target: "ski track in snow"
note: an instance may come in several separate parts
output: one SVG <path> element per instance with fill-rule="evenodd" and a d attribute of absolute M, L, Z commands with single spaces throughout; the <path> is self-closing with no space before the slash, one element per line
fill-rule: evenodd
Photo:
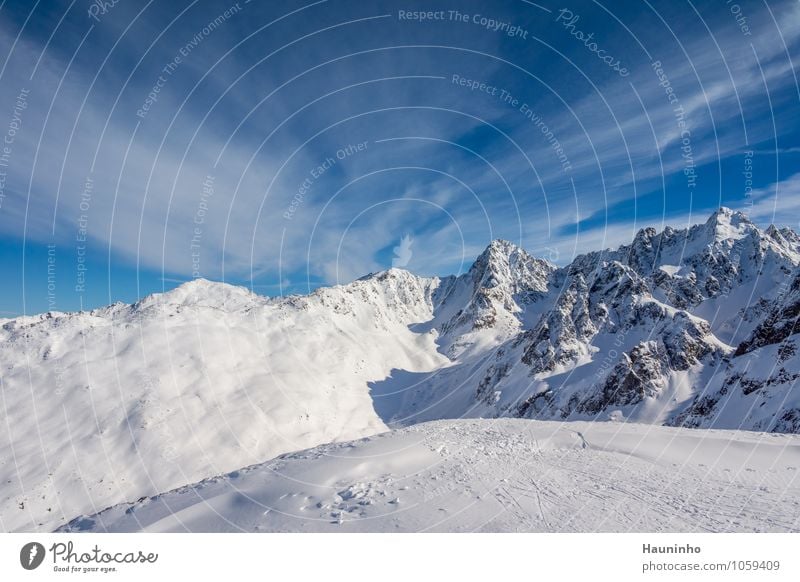
<path fill-rule="evenodd" d="M 769 435 L 731 431 L 701 431 L 630 424 L 598 423 L 567 423 L 504 419 L 431 422 L 347 443 L 324 445 L 182 488 L 137 503 L 118 505 L 96 515 L 77 518 L 62 530 L 127 532 L 132 531 L 314 531 L 389 532 L 394 531 L 611 532 L 798 531 L 800 516 L 800 437 L 793 435 Z"/>

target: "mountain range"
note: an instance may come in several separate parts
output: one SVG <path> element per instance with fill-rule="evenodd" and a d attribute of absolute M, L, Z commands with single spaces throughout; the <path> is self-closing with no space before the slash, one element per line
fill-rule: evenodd
<path fill-rule="evenodd" d="M 556 266 L 507 241 L 493 241 L 463 275 L 426 278 L 395 268 L 302 296 L 263 297 L 241 287 L 199 279 L 129 305 L 120 303 L 76 314 L 55 312 L 0 320 L 0 384 L 5 430 L 0 431 L 0 530 L 53 530 L 80 515 L 97 514 L 106 507 L 139 500 L 288 453 L 439 420 L 518 418 L 561 421 L 594 421 L 800 434 L 800 356 L 797 349 L 800 308 L 800 237 L 789 228 L 759 228 L 743 214 L 722 207 L 701 224 L 682 229 L 641 229 L 628 246 L 578 256 L 568 265 Z"/>

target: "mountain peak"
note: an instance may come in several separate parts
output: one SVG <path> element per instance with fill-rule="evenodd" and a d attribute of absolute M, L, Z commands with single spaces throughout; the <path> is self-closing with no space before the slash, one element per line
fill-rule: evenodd
<path fill-rule="evenodd" d="M 705 225 L 716 241 L 720 241 L 729 239 L 736 240 L 742 238 L 757 228 L 752 222 L 744 213 L 723 206 L 710 215 Z"/>
<path fill-rule="evenodd" d="M 480 265 L 485 267 L 500 264 L 507 264 L 511 256 L 520 252 L 526 252 L 509 241 L 502 239 L 493 239 L 476 259 L 474 266 Z"/>
<path fill-rule="evenodd" d="M 420 279 L 415 274 L 406 269 L 397 267 L 392 267 L 385 270 L 370 273 L 357 279 L 356 281 L 376 281 L 380 282 L 387 281 L 406 281 Z"/>
<path fill-rule="evenodd" d="M 504 239 L 493 239 L 487 247 L 486 251 L 493 251 L 505 253 L 509 254 L 521 248 L 509 241 Z"/>
<path fill-rule="evenodd" d="M 545 260 L 535 258 L 520 247 L 506 240 L 495 238 L 477 258 L 469 272 L 472 278 L 475 288 L 487 288 L 506 287 L 512 292 L 531 289 L 542 290 L 546 289 L 548 275 L 557 268 Z"/>
<path fill-rule="evenodd" d="M 213 281 L 205 278 L 199 277 L 181 283 L 176 289 L 197 290 L 207 289 L 219 285 L 230 285 L 226 283 Z"/>
<path fill-rule="evenodd" d="M 740 211 L 736 211 L 723 205 L 711 214 L 707 222 L 707 223 L 726 224 L 738 225 L 741 224 L 753 224 L 747 215 Z"/>
<path fill-rule="evenodd" d="M 213 281 L 203 278 L 196 278 L 181 284 L 172 290 L 147 296 L 136 304 L 137 309 L 156 305 L 169 305 L 211 307 L 232 311 L 251 305 L 260 298 L 247 288 L 224 282 Z"/>
<path fill-rule="evenodd" d="M 377 276 L 386 277 L 395 277 L 402 276 L 413 275 L 409 270 L 401 267 L 394 267 L 394 266 L 384 270 L 371 273 L 368 277 L 379 277 Z"/>
<path fill-rule="evenodd" d="M 514 257 L 522 256 L 526 258 L 530 256 L 525 251 L 516 245 L 504 239 L 496 239 L 491 241 L 484 251 L 478 256 L 471 270 L 480 272 L 482 274 L 489 272 L 497 273 L 498 272 L 507 271 Z"/>
<path fill-rule="evenodd" d="M 179 285 L 166 293 L 178 292 L 183 295 L 187 296 L 194 295 L 206 295 L 209 293 L 214 293 L 228 291 L 232 291 L 236 292 L 243 291 L 249 293 L 249 290 L 244 287 L 221 281 L 214 281 L 200 277 L 194 278 Z"/>

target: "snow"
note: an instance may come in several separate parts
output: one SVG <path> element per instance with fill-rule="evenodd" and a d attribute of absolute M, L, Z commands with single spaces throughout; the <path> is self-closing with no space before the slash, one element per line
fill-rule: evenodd
<path fill-rule="evenodd" d="M 705 226 L 711 230 L 716 241 L 732 241 L 741 239 L 748 235 L 752 230 L 754 225 L 750 221 L 746 215 L 740 212 L 736 212 L 726 207 L 721 207 L 718 211 L 711 215 Z"/>
<path fill-rule="evenodd" d="M 682 267 L 678 265 L 660 265 L 659 268 L 667 274 L 672 276 L 677 274 L 681 271 Z"/>
<path fill-rule="evenodd" d="M 419 280 L 408 273 L 389 273 L 385 277 L 356 282 L 348 287 L 321 290 L 309 297 L 271 301 L 234 286 L 201 281 L 186 284 L 168 293 L 149 297 L 131 306 L 118 305 L 91 312 L 26 317 L 7 322 L 0 331 L 1 394 L 0 469 L 0 530 L 49 531 L 79 513 L 96 511 L 108 505 L 153 494 L 287 452 L 327 442 L 350 439 L 386 430 L 369 394 L 369 383 L 387 377 L 393 367 L 413 371 L 431 370 L 449 362 L 436 349 L 435 336 L 410 332 L 409 323 L 431 319 L 429 295 L 437 281 Z"/>
<path fill-rule="evenodd" d="M 505 241 L 494 241 L 460 277 L 421 278 L 399 268 L 372 274 L 349 284 L 319 289 L 309 295 L 269 299 L 235 286 L 198 279 L 130 305 L 118 303 L 89 312 L 45 314 L 0 320 L 0 503 L 0 531 L 50 531 L 73 518 L 248 466 L 285 453 L 443 419 L 519 417 L 543 420 L 614 421 L 608 426 L 628 426 L 632 422 L 688 427 L 800 433 L 800 401 L 795 385 L 800 376 L 800 357 L 792 334 L 800 301 L 800 238 L 789 229 L 759 229 L 743 215 L 722 208 L 704 223 L 683 230 L 642 228 L 631 243 L 615 251 L 585 254 L 561 269 Z M 389 489 L 392 509 L 407 508 L 414 496 Z M 386 439 L 405 439 L 429 429 L 413 428 Z M 448 441 L 442 450 L 460 450 Z"/>
<path fill-rule="evenodd" d="M 764 431 L 798 432 L 800 428 L 800 415 L 792 412 L 800 409 L 800 392 L 795 388 L 800 375 L 800 361 L 794 340 L 766 346 L 734 359 L 714 375 L 693 405 L 677 418 L 687 426 L 707 428 L 738 428 L 745 426 Z M 700 408 L 704 413 L 698 414 Z"/>
<path fill-rule="evenodd" d="M 65 531 L 153 532 L 310 531 L 369 532 L 447 531 L 558 532 L 799 531 L 800 523 L 800 436 L 724 431 L 702 431 L 632 424 L 485 419 L 426 423 L 357 441 L 315 447 L 137 502 L 117 506 L 95 515 L 77 517 Z"/>

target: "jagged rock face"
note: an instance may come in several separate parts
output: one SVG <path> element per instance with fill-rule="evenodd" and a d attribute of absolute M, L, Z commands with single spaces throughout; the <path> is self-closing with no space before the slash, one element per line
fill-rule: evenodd
<path fill-rule="evenodd" d="M 602 389 L 593 394 L 585 401 L 578 405 L 578 411 L 589 414 L 597 414 L 612 406 L 624 406 L 635 405 L 647 398 L 657 397 L 662 390 L 669 368 L 667 364 L 668 356 L 663 345 L 655 341 L 646 341 L 636 345 L 630 352 L 622 353 L 622 361 L 617 364 L 602 384 Z"/>
<path fill-rule="evenodd" d="M 710 340 L 710 327 L 706 322 L 694 319 L 684 312 L 677 312 L 673 318 L 674 325 L 665 329 L 662 335 L 669 359 L 670 367 L 675 370 L 684 371 L 697 364 L 710 353 L 718 351 Z"/>
<path fill-rule="evenodd" d="M 762 231 L 741 214 L 722 208 L 703 224 L 680 230 L 667 227 L 661 233 L 650 227 L 639 231 L 631 244 L 612 251 L 590 253 L 559 269 L 536 259 L 509 243 L 498 241 L 489 246 L 465 276 L 443 280 L 433 296 L 434 321 L 439 343 L 454 363 L 444 378 L 434 377 L 407 391 L 405 410 L 397 415 L 407 422 L 462 416 L 518 416 L 544 418 L 603 418 L 613 413 L 616 418 L 674 424 L 711 421 L 721 397 L 708 391 L 728 369 L 734 351 L 746 335 L 777 338 L 793 334 L 793 306 L 785 302 L 779 314 L 772 307 L 781 287 L 800 262 L 798 238 L 791 230 L 772 228 Z M 749 420 L 724 416 L 715 426 L 784 430 L 795 425 L 791 406 L 773 412 L 784 421 L 770 423 L 751 415 Z M 791 365 L 771 379 L 774 393 L 790 391 Z M 481 345 L 478 352 L 463 347 Z"/>
<path fill-rule="evenodd" d="M 488 291 L 498 299 L 506 302 L 510 296 L 524 299 L 532 295 L 548 292 L 548 279 L 551 273 L 556 270 L 555 266 L 545 260 L 534 258 L 522 249 L 507 241 L 495 240 L 477 259 L 467 274 L 473 283 L 475 292 Z M 510 308 L 511 304 L 509 301 L 506 305 Z"/>
<path fill-rule="evenodd" d="M 659 335 L 661 339 L 641 342 L 633 347 L 630 351 L 622 353 L 621 360 L 608 375 L 602 384 L 602 390 L 590 394 L 589 398 L 577 407 L 578 411 L 590 414 L 597 414 L 611 407 L 622 407 L 638 404 L 648 398 L 658 398 L 666 385 L 672 371 L 686 371 L 711 354 L 721 355 L 721 351 L 709 341 L 710 331 L 707 324 L 693 320 L 684 313 L 676 312 L 670 325 L 665 326 Z"/>
<path fill-rule="evenodd" d="M 742 355 L 764 346 L 777 344 L 800 331 L 800 272 L 798 272 L 791 281 L 786 292 L 780 291 L 774 306 L 764 319 L 755 329 L 752 334 L 737 347 L 736 356 Z"/>
<path fill-rule="evenodd" d="M 777 432 L 800 432 L 800 392 L 796 387 L 800 377 L 800 358 L 798 354 L 798 340 L 800 309 L 800 270 L 776 288 L 774 296 L 758 302 L 747 314 L 758 321 L 751 333 L 737 347 L 733 355 L 719 372 L 693 400 L 689 406 L 673 418 L 671 424 L 694 427 L 737 426 L 750 429 Z M 769 236 L 794 243 L 795 237 L 771 227 L 767 232 Z"/>
<path fill-rule="evenodd" d="M 729 360 L 720 371 L 693 400 L 689 406 L 674 417 L 668 424 L 698 428 L 733 426 L 754 430 L 797 433 L 800 429 L 800 396 L 795 388 L 800 376 L 800 360 L 797 356 L 797 339 L 788 339 L 778 344 L 770 344 Z"/>
<path fill-rule="evenodd" d="M 596 334 L 598 329 L 592 316 L 587 283 L 580 273 L 570 279 L 567 287 L 558 297 L 554 308 L 546 314 L 534 329 L 523 333 L 521 341 L 527 345 L 522 357 L 522 362 L 530 366 L 533 372 L 550 372 L 556 367 L 576 360 L 585 350 L 586 343 Z M 598 311 L 595 315 L 600 319 L 604 313 Z"/>
<path fill-rule="evenodd" d="M 443 333 L 458 329 L 462 332 L 494 327 L 503 316 L 512 317 L 522 311 L 525 306 L 537 301 L 548 291 L 550 279 L 556 267 L 547 261 L 534 258 L 522 249 L 506 241 L 499 240 L 494 242 L 480 255 L 467 273 L 461 277 L 442 281 L 437 301 L 442 303 L 450 296 L 456 295 L 456 300 L 462 303 L 454 317 L 438 326 Z"/>
<path fill-rule="evenodd" d="M 779 310 L 771 308 L 780 285 L 800 263 L 798 237 L 791 230 L 772 227 L 763 232 L 742 214 L 721 208 L 703 224 L 680 230 L 668 227 L 659 233 L 653 228 L 640 229 L 631 245 L 577 257 L 568 267 L 536 270 L 535 287 L 526 280 L 521 286 L 508 282 L 509 266 L 520 251 L 507 243 L 491 245 L 470 272 L 490 275 L 472 278 L 476 297 L 488 298 L 472 311 L 461 311 L 461 330 L 471 320 L 488 333 L 504 313 L 527 312 L 522 296 L 532 296 L 539 307 L 527 321 L 502 338 L 499 354 L 475 373 L 474 365 L 466 367 L 476 386 L 472 414 L 573 418 L 595 417 L 616 410 L 626 419 L 675 423 L 713 411 L 712 399 L 704 389 L 706 383 L 715 381 L 715 369 L 731 358 L 739 343 L 726 343 L 754 327 L 753 339 L 740 344 L 737 356 L 765 341 L 778 341 L 795 333 L 794 320 L 800 309 L 800 295 L 796 304 L 785 302 Z M 793 413 L 784 410 L 785 421 L 771 424 L 771 431 L 793 426 Z M 649 402 L 662 402 L 667 415 L 645 412 Z M 773 380 L 773 384 L 789 377 L 784 373 Z M 441 327 L 445 335 L 454 328 Z"/>
<path fill-rule="evenodd" d="M 616 260 L 628 266 L 647 281 L 654 293 L 663 293 L 671 306 L 681 309 L 690 309 L 708 299 L 724 294 L 758 273 L 759 269 L 774 263 L 783 268 L 784 275 L 798 262 L 800 246 L 797 235 L 790 230 L 772 227 L 763 233 L 743 214 L 723 208 L 713 214 L 706 223 L 681 230 L 666 227 L 660 234 L 653 227 L 639 230 L 631 245 L 625 245 L 614 251 L 590 254 L 577 258 L 573 265 L 585 270 L 594 269 L 603 261 Z"/>

